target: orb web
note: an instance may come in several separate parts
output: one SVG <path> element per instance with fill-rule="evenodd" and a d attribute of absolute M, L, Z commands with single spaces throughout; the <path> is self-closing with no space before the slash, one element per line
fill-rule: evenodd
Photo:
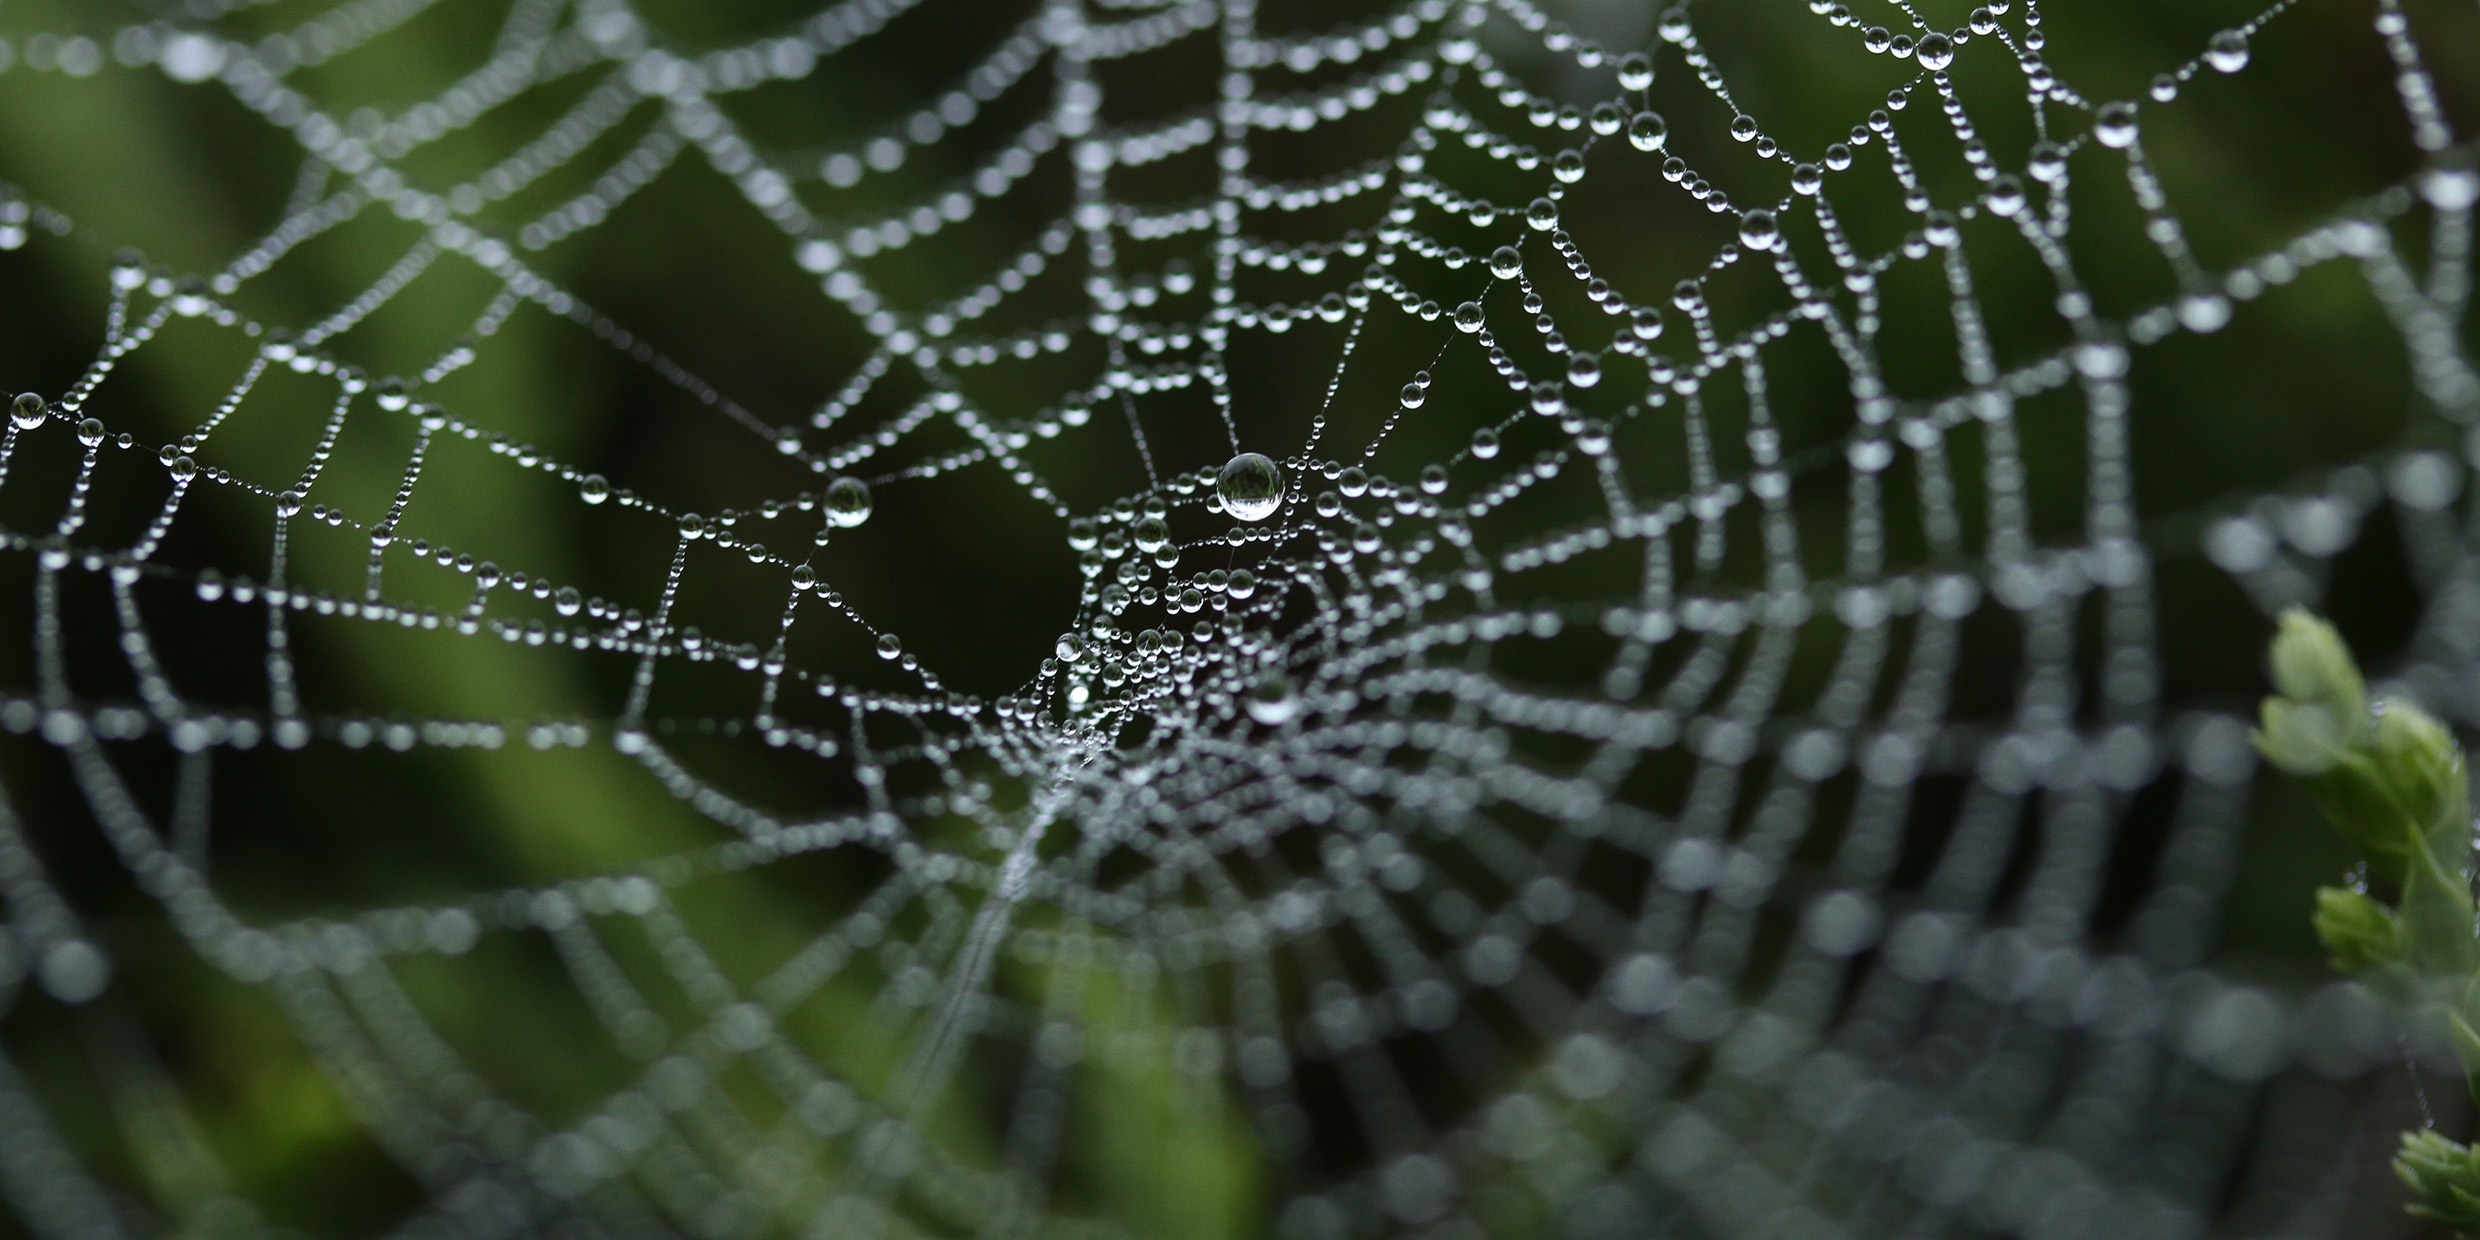
<path fill-rule="evenodd" d="M 2403 566 L 2401 686 L 2468 720 L 2475 627 L 2464 430 L 2480 409 L 2467 317 L 2478 171 L 2426 49 L 2470 32 L 2468 14 L 2313 0 L 2231 15 L 2138 93 L 2088 95 L 2047 48 L 2119 33 L 2061 5 L 1814 4 L 1772 12 L 1410 0 L 1325 24 L 1247 1 L 843 2 L 742 38 L 627 0 L 269 4 L 192 0 L 131 24 L 8 29 L 0 79 L 76 108 L 142 81 L 278 143 L 302 171 L 253 242 L 194 270 L 135 251 L 110 262 L 93 361 L 14 405 L 0 450 L 1 530 L 26 658 L 0 684 L 13 765 L 0 818 L 9 1048 L 0 1054 L 0 1199 L 32 1235 L 274 1234 L 298 1225 L 225 1130 L 246 1122 L 182 1067 L 259 1005 L 252 1054 L 294 1073 L 393 1195 L 378 1230 L 413 1235 L 2081 1235 L 2336 1234 L 2391 1203 L 2354 1171 L 2406 1047 L 2359 990 L 2217 952 L 2256 810 L 2245 632 L 2186 635 L 2181 618 L 2333 602 L 2360 557 Z M 689 246 L 679 185 L 708 185 L 799 280 L 803 336 L 735 322 L 741 353 L 817 349 L 832 373 L 780 382 L 597 308 L 578 249 L 610 229 Z M 2269 211 L 2210 158 L 2223 82 L 2310 71 L 2257 48 L 2309 21 L 2382 64 L 2384 177 Z M 2340 316 L 2397 428 L 2288 472 L 2210 472 L 2254 415 L 2182 438 L 2173 369 L 2283 400 L 2209 346 L 2296 314 Z M 0 249 L 70 268 L 123 245 L 185 253 L 177 199 L 71 210 L 60 163 L 0 151 Z M 937 44 L 958 62 L 916 98 L 864 98 L 872 59 Z M 686 252 L 666 276 L 739 312 L 733 271 Z M 442 286 L 480 289 L 451 333 L 396 310 Z M 470 52 L 418 92 L 341 72 Z M 321 314 L 270 293 L 305 267 L 350 292 Z M 591 347 L 629 396 L 538 373 Z M 1826 65 L 1815 102 L 1769 116 L 1791 64 Z M 142 389 L 134 371 L 172 353 L 214 383 Z M 376 271 L 316 266 L 344 235 L 389 248 Z M 437 28 L 489 8 L 485 44 L 441 43 Z M 1016 580 L 956 619 L 948 584 Z M 935 535 L 961 516 L 985 557 Z"/>

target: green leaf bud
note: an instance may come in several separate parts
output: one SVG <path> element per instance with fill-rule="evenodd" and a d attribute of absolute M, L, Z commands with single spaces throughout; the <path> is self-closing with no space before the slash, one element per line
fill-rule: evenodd
<path fill-rule="evenodd" d="M 2333 768 L 2343 758 L 2343 728 L 2328 706 L 2276 697 L 2264 699 L 2261 709 L 2261 727 L 2254 737 L 2258 749 L 2276 768 L 2298 777 L 2318 777 Z"/>
<path fill-rule="evenodd" d="M 2465 1235 L 2480 1234 L 2480 1153 L 2429 1130 L 2407 1132 L 2394 1163 L 2395 1171 L 2416 1198 L 2411 1213 L 2439 1221 Z"/>
<path fill-rule="evenodd" d="M 2314 926 L 2337 971 L 2354 976 L 2401 962 L 2407 953 L 2401 920 L 2387 907 L 2360 892 L 2326 886 L 2317 890 Z"/>
<path fill-rule="evenodd" d="M 2375 728 L 2375 751 L 2378 768 L 2392 796 L 2433 847 L 2444 845 L 2450 858 L 2470 830 L 2467 816 L 2468 789 L 2460 749 L 2444 726 L 2417 706 L 2395 698 L 2381 702 Z"/>
<path fill-rule="evenodd" d="M 2326 707 L 2343 730 L 2343 743 L 2355 743 L 2366 729 L 2365 691 L 2361 675 L 2345 643 L 2331 624 L 2301 608 L 2293 608 L 2283 614 L 2270 651 L 2273 679 L 2282 696 L 2301 703 L 2312 703 Z"/>

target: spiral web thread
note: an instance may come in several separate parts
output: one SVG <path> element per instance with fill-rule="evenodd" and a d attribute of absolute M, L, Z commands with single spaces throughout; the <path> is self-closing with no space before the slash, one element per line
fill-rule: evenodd
<path fill-rule="evenodd" d="M 1739 108 L 1687 9 L 1664 13 L 1640 61 L 1586 43 L 1526 1 L 1416 0 L 1366 24 L 1298 35 L 1259 31 L 1249 1 L 1045 3 L 936 100 L 859 144 L 818 155 L 769 152 L 734 121 L 736 93 L 835 71 L 915 0 L 852 0 L 748 47 L 677 54 L 621 0 L 513 0 L 491 57 L 441 95 L 367 124 L 330 115 L 287 76 L 385 39 L 427 0 L 354 0 L 249 45 L 215 34 L 243 3 L 190 0 L 177 22 L 19 39 L 13 73 L 151 73 L 234 98 L 299 143 L 312 171 L 279 225 L 221 270 L 190 277 L 119 266 L 102 350 L 79 382 L 0 441 L 1 487 L 62 461 L 76 473 L 56 526 L 5 533 L 33 569 L 34 683 L 0 702 L 0 723 L 60 750 L 104 839 L 205 968 L 265 991 L 379 1146 L 422 1187 L 404 1234 L 1118 1234 L 1120 1225 L 1051 1195 L 1083 1066 L 1123 1054 L 1079 990 L 1142 995 L 1168 1013 L 1161 1052 L 1200 1115 L 1229 1105 L 1270 1172 L 1276 1234 L 2141 1235 L 2321 1228 L 2340 1215 L 2341 1081 L 2397 1057 L 2390 1031 L 2348 988 L 2284 995 L 2202 970 L 2256 771 L 2240 717 L 2163 709 L 2152 566 L 2200 550 L 2267 609 L 2320 595 L 2323 563 L 2390 504 L 2430 585 L 2411 680 L 2437 686 L 2471 654 L 2474 600 L 2454 454 L 2398 450 L 2241 505 L 2138 519 L 2127 458 L 2130 356 L 2329 264 L 2354 270 L 2400 332 L 2426 420 L 2463 425 L 2480 407 L 2464 335 L 2475 180 L 2395 0 L 2372 6 L 2424 171 L 2224 273 L 2202 268 L 2145 153 L 2141 109 L 2084 98 L 2043 62 L 2040 4 L 1994 5 L 1942 35 L 1904 3 L 1874 20 L 1810 6 L 1848 55 L 1905 59 L 1911 108 L 1859 120 L 1843 153 L 1787 151 Z M 535 889 L 269 924 L 231 911 L 214 881 L 203 771 L 226 749 L 409 749 L 613 745 L 719 829 L 712 847 Z M 811 416 L 748 411 L 528 265 L 685 160 L 721 171 L 879 347 Z M 1055 660 L 996 703 L 962 697 L 788 546 L 874 532 L 828 484 L 851 475 L 879 496 L 1004 477 L 1080 544 L 1083 599 Z M 700 434 L 768 440 L 818 481 L 720 516 L 681 513 L 421 399 L 523 308 L 575 322 L 716 412 Z M 1730 324 L 1695 293 L 1610 288 L 1555 218 L 1567 186 L 1615 161 L 1669 159 L 1640 112 L 1714 99 L 1794 192 L 1747 212 L 1689 167 L 1665 179 L 1740 227 L 1700 276 L 1755 275 L 1773 308 Z M 322 715 L 302 706 L 289 635 L 304 624 L 390 626 L 623 656 L 626 709 L 593 724 Z M 153 1054 L 139 1041 L 93 1048 L 167 1172 L 123 1183 L 86 1164 L 19 1068 L 0 1062 L 0 1194 L 32 1235 L 107 1237 L 204 1224 L 263 1231 Z M 534 1117 L 436 1035 L 393 962 L 543 934 L 638 1075 L 582 1117 Z M 669 569 L 626 608 L 398 532 L 431 457 L 464 442 L 679 533 Z M 884 878 L 754 985 L 737 982 L 672 906 L 682 888 L 798 854 L 859 847 L 885 859 Z M 793 821 L 736 798 L 673 748 L 664 685 L 701 665 L 740 686 L 737 743 L 808 752 L 861 790 L 850 812 Z M 247 373 L 182 443 L 147 446 L 87 418 L 121 362 L 187 320 L 256 339 Z M 0 819 L 12 994 L 81 1006 L 123 982 L 14 819 Z M 260 325 L 223 301 L 323 231 L 384 212 L 421 226 L 397 266 L 325 321 Z M 426 371 L 372 383 L 325 348 L 430 269 L 464 263 L 502 287 L 480 322 Z M 1050 161 L 1073 168 L 1073 206 L 962 296 L 923 305 L 872 279 L 872 263 L 1007 209 Z M 2069 255 L 2066 159 L 2141 211 L 2178 294 L 2123 321 L 2099 318 Z M 264 617 L 264 700 L 200 701 L 153 659 L 149 590 Z M 951 191 L 856 225 L 813 209 L 952 136 L 1017 88 L 1052 101 Z M 269 372 L 326 380 L 333 409 L 299 478 L 243 478 L 199 459 Z M 1216 508 L 1213 465 L 1162 458 L 1144 436 L 1159 392 L 1207 393 L 1230 447 L 1277 457 L 1289 487 L 1273 520 L 1237 524 Z M 1879 372 L 1880 277 L 1914 264 L 1948 286 L 1964 387 L 1928 398 L 1895 394 Z M 1958 231 L 2026 252 L 2056 280 L 2066 343 L 2002 366 Z M 1285 331 L 1336 369 L 1312 433 L 1278 443 L 1231 394 L 1230 342 Z M 2054 392 L 2081 416 L 2082 526 L 2052 546 L 2030 533 L 2017 407 Z M 397 164 L 538 85 L 591 82 L 560 121 L 462 185 L 427 185 Z M 1375 467 L 1453 364 L 1479 358 L 1506 383 L 1472 446 L 1401 479 Z M 1829 451 L 1786 454 L 1769 405 L 1769 359 L 1802 334 L 1831 348 L 1852 415 Z M 1099 69 L 1207 42 L 1222 58 L 1220 106 L 1105 126 Z M 834 984 L 859 985 L 904 1052 L 880 1080 L 850 1080 L 778 1021 Z M 2121 948 L 2087 941 L 2118 825 L 2142 789 L 2168 789 L 2170 828 Z M 1435 339 L 1438 363 L 1363 426 L 1335 403 L 1366 325 L 1390 317 Z M 1257 180 L 1252 147 L 1381 115 L 1416 100 L 1394 145 L 1315 183 Z M 415 428 L 392 507 L 350 510 L 321 496 L 321 467 L 350 425 L 392 418 Z M 208 489 L 277 514 L 265 562 L 181 564 L 157 551 Z M 1964 628 L 1996 607 L 2021 627 L 2011 706 L 1985 721 L 1948 718 Z M 781 620 L 711 637 L 674 626 L 673 604 L 741 557 L 781 581 Z M 1082 348 L 1108 362 L 1030 417 L 989 413 L 967 394 L 975 371 Z M 933 1124 L 980 1043 L 1025 1049 L 981 1154 Z M 1115 504 L 1072 506 L 1028 449 L 1133 445 L 1144 469 Z M 287 544 L 315 522 L 370 535 L 367 591 L 288 586 Z M 1885 254 L 1852 243 L 1831 206 L 1851 186 L 1893 184 L 1921 228 Z M 115 471 L 169 488 L 134 542 L 90 537 L 88 494 Z M 1891 880 L 1923 778 L 1964 787 L 1916 889 Z M 1201 203 L 1123 200 L 1114 175 L 1177 159 L 1215 161 L 1221 189 Z M 609 160 L 579 197 L 503 228 L 475 218 L 587 153 Z M 1083 321 L 1017 330 L 982 326 L 1055 268 L 1075 271 Z M 66 643 L 78 623 L 103 626 L 134 673 L 135 700 L 90 696 Z M 856 626 L 906 685 L 798 659 L 804 626 Z M 1438 179 L 1458 151 L 1538 182 L 1540 219 Z M 2051 149 L 2009 158 L 1977 141 L 1975 110 L 2028 104 Z M 1792 500 L 1814 486 L 1843 490 L 1842 545 L 1805 554 Z M 389 583 L 423 557 L 469 580 L 463 610 L 400 601 Z M 2288 3 L 2218 37 L 2158 90 L 2245 66 L 2247 41 Z M 1257 224 L 1342 204 L 1367 227 L 1303 243 L 1259 240 Z M 1494 665 L 1523 649 L 1594 650 L 1595 670 L 1565 686 Z M 1935 202 L 1905 146 L 1959 146 L 1973 192 Z M 58 211 L 15 197 L 0 212 L 8 249 L 76 231 Z M 1940 69 L 1948 58 L 2012 64 L 2017 96 L 1969 100 Z M 1546 64 L 1613 106 L 1563 114 L 1510 66 Z M 170 750 L 184 771 L 171 805 L 146 805 L 120 767 Z M 1822 688 L 1790 700 L 1795 642 L 1825 631 L 1834 653 Z M 627 973 L 602 946 L 625 925 L 661 953 L 665 977 Z M 1627 589 L 1580 597 L 1558 566 L 1617 557 Z M 1686 462 L 1689 484 L 1648 493 L 1630 481 L 1630 453 Z M 1441 1111 L 1405 1075 L 1414 1047 L 1469 1103 Z M 1555 529 L 1512 525 L 1531 491 L 1582 501 Z M 1242 292 L 1264 272 L 1298 272 L 1324 291 L 1275 303 Z M 1586 872 L 1618 857 L 1650 876 L 1626 903 Z M 856 413 L 894 375 L 922 389 L 881 423 Z M 1467 226 L 1521 252 L 1513 265 L 1434 240 Z M 1184 244 L 1194 267 L 1133 268 L 1118 250 Z M 73 615 L 63 582 L 107 585 L 110 615 Z M 1006 960 L 1048 971 L 1048 994 L 997 985 Z M 1976 434 L 1984 476 L 1958 482 L 1946 454 Z M 1661 798 L 1630 778 L 1661 754 L 1680 759 Z M 715 1083 L 737 1067 L 762 1085 L 762 1106 Z M 918 831 L 940 817 L 972 824 L 965 845 Z M 1793 930 L 1760 976 L 1764 929 Z M 2039 846 L 2004 877 L 2030 816 Z"/>

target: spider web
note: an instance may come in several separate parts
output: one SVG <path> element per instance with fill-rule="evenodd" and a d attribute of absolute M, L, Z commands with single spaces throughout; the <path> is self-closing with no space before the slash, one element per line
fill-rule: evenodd
<path fill-rule="evenodd" d="M 2208 967 L 2252 804 L 2244 699 L 2175 690 L 2160 575 L 2199 556 L 2262 610 L 2324 598 L 2330 563 L 2390 518 L 2419 579 L 2406 688 L 2464 708 L 2475 628 L 2459 432 L 2480 408 L 2465 324 L 2479 183 L 2400 5 L 2279 4 L 2214 36 L 2133 104 L 2080 93 L 2048 60 L 2043 6 L 2017 0 L 1936 25 L 1926 3 L 1788 10 L 1800 46 L 1887 73 L 1896 93 L 1827 125 L 1744 112 L 1703 11 L 1571 14 L 1636 41 L 1604 48 L 1525 0 L 1420 0 L 1326 29 L 1264 29 L 1250 0 L 1105 0 L 965 18 L 923 0 L 850 0 L 754 41 L 697 51 L 621 0 L 511 0 L 485 54 L 434 95 L 355 109 L 307 85 L 312 69 L 382 56 L 434 3 L 190 0 L 141 25 L 17 34 L 9 70 L 91 89 L 140 75 L 239 103 L 305 161 L 299 189 L 256 245 L 195 273 L 118 259 L 96 360 L 0 440 L 0 489 L 32 653 L 0 722 L 61 772 L 92 829 L 34 821 L 24 775 L 0 824 L 13 1023 L 72 1022 L 106 1107 L 83 1106 L 41 1047 L 0 1059 L 0 1194 L 31 1235 L 281 1232 L 156 1033 L 204 975 L 257 996 L 408 1191 L 393 1234 L 1167 1234 L 1196 1222 L 1279 1235 L 2187 1235 L 2342 1227 L 2366 1076 L 2402 1053 L 2361 994 Z M 2354 278 L 2402 350 L 2407 427 L 2384 447 L 2253 493 L 2138 513 L 2136 367 L 2327 271 Z M 2275 24 L 2371 8 L 2413 172 L 2209 270 L 2148 141 Z M 758 214 L 859 353 L 804 409 L 739 398 L 553 277 L 558 254 L 700 164 Z M 224 851 L 254 828 L 218 814 L 231 781 L 410 784 L 464 755 L 523 766 L 587 826 L 525 881 L 282 911 Z M 520 329 L 600 340 L 731 483 L 598 473 L 592 428 L 539 447 L 472 385 Z M 1039 530 L 1041 589 L 974 622 L 1041 640 L 1000 691 L 977 690 L 886 582 L 944 508 Z M 743 101 L 856 72 L 907 24 L 940 21 L 971 49 L 950 84 L 872 128 L 808 148 L 759 134 Z M 591 688 L 557 716 L 452 716 L 319 684 L 353 643 Z M 617 1063 L 575 1106 L 544 1104 L 442 994 L 541 975 L 579 1016 L 490 1030 Z M 324 316 L 247 309 L 290 260 L 353 227 L 396 229 L 392 262 Z M 125 375 L 154 353 L 222 348 L 228 387 L 158 444 Z M 488 523 L 503 492 L 639 549 L 595 582 L 553 571 L 542 540 Z M 456 339 L 368 342 L 408 288 L 460 279 L 488 294 Z M 2077 249 L 2072 228 L 2130 227 L 2165 275 L 2126 311 Z M 701 835 L 595 835 L 601 780 L 692 811 Z M 40 195 L 0 203 L 0 249 L 112 245 Z M 715 906 L 792 889 L 809 921 L 792 941 L 744 938 Z M 1216 480 L 1245 451 L 1278 463 L 1278 510 L 1238 521 Z M 2037 285 L 2038 317 L 1992 312 L 1998 281 Z M 1206 87 L 1195 101 L 1122 70 L 1156 61 Z M 138 893 L 98 914 L 78 859 Z M 949 293 L 903 264 L 928 254 L 973 273 Z M 217 453 L 268 426 L 293 455 Z M 1935 385 L 1904 378 L 1922 350 L 1946 355 Z M 557 833 L 516 811 L 492 833 Z M 496 121 L 547 97 L 549 124 Z"/>

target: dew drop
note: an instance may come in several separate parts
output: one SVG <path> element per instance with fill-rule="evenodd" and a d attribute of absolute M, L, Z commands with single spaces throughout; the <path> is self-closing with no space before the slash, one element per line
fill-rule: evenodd
<path fill-rule="evenodd" d="M 2041 141 L 2033 144 L 2028 153 L 2027 171 L 2036 180 L 2048 184 L 2056 184 L 2066 173 L 2065 150 L 2053 142 Z"/>
<path fill-rule="evenodd" d="M 588 505 L 598 505 L 607 501 L 611 493 L 611 488 L 606 478 L 599 474 L 587 474 L 578 481 L 580 497 Z"/>
<path fill-rule="evenodd" d="M 1502 279 L 1514 279 L 1521 273 L 1523 265 L 1521 254 L 1512 246 L 1501 246 L 1494 250 L 1488 260 L 1490 269 L 1495 277 Z"/>
<path fill-rule="evenodd" d="M 848 475 L 836 478 L 826 489 L 824 496 L 826 513 L 829 520 L 834 526 L 848 528 L 857 526 L 868 520 L 873 510 L 873 501 L 868 485 L 859 479 Z"/>
<path fill-rule="evenodd" d="M 1654 79 L 1654 66 L 1651 57 L 1642 52 L 1633 52 L 1621 59 L 1618 68 L 1618 82 L 1623 90 L 1638 91 L 1649 89 Z"/>
<path fill-rule="evenodd" d="M 1915 50 L 1915 55 L 1922 68 L 1933 72 L 1944 71 L 1952 62 L 1955 50 L 1951 38 L 1944 34 L 1933 32 L 1921 38 Z"/>
<path fill-rule="evenodd" d="M 1630 330 L 1639 340 L 1650 341 L 1659 337 L 1664 329 L 1663 315 L 1657 307 L 1638 307 L 1631 316 Z"/>
<path fill-rule="evenodd" d="M 1443 494 L 1448 488 L 1450 480 L 1448 473 L 1443 465 L 1433 463 L 1424 467 L 1420 477 L 1419 485 L 1424 492 L 1431 495 Z"/>
<path fill-rule="evenodd" d="M 1598 385 L 1602 377 L 1602 369 L 1598 356 L 1587 352 L 1578 352 L 1570 355 L 1567 378 L 1571 385 L 1581 388 L 1590 388 Z"/>
<path fill-rule="evenodd" d="M 1752 250 L 1771 252 L 1782 248 L 1783 241 L 1778 220 L 1771 209 L 1750 209 L 1741 216 L 1739 233 L 1742 243 Z"/>
<path fill-rule="evenodd" d="M 303 496 L 298 490 L 287 490 L 278 494 L 276 498 L 276 511 L 279 516 L 288 519 L 299 514 L 303 504 Z"/>
<path fill-rule="evenodd" d="M 1652 111 L 1640 111 L 1629 122 L 1628 135 L 1630 144 L 1640 151 L 1651 152 L 1661 150 L 1667 144 L 1667 126 L 1663 117 Z"/>
<path fill-rule="evenodd" d="M 46 404 L 42 396 L 30 392 L 17 395 L 13 401 L 11 415 L 14 426 L 21 430 L 31 430 L 40 426 L 46 418 Z"/>
<path fill-rule="evenodd" d="M 1149 554 L 1160 550 L 1170 542 L 1170 534 L 1166 523 L 1160 517 L 1148 516 L 1136 521 L 1131 530 L 1132 538 L 1139 551 Z"/>
<path fill-rule="evenodd" d="M 1370 487 L 1370 478 L 1366 470 L 1354 465 L 1343 470 L 1338 474 L 1336 479 L 1339 490 L 1347 497 L 1358 498 L 1367 494 Z"/>
<path fill-rule="evenodd" d="M 194 459 L 187 455 L 178 455 L 170 464 L 171 475 L 175 480 L 187 481 L 195 476 L 198 468 Z"/>
<path fill-rule="evenodd" d="M 1243 452 L 1231 458 L 1217 474 L 1216 491 L 1226 513 L 1240 521 L 1257 522 L 1272 516 L 1280 506 L 1284 493 L 1284 483 L 1279 469 L 1271 459 L 1259 453 Z"/>
<path fill-rule="evenodd" d="M 562 617 L 571 617 L 577 615 L 582 608 L 582 599 L 580 593 L 575 587 L 563 586 L 555 592 L 553 600 L 555 609 Z"/>
<path fill-rule="evenodd" d="M 1263 726 L 1278 726 L 1297 716 L 1299 705 L 1297 691 L 1289 678 L 1278 671 L 1268 671 L 1252 685 L 1246 700 L 1246 708 L 1251 718 Z"/>
<path fill-rule="evenodd" d="M 1475 457 L 1486 460 L 1495 458 L 1499 453 L 1501 444 L 1498 433 L 1493 428 L 1483 427 L 1474 431 L 1471 438 L 1471 451 Z"/>
<path fill-rule="evenodd" d="M 1091 550 L 1097 545 L 1099 538 L 1096 525 L 1091 518 L 1073 518 L 1068 525 L 1068 543 L 1073 550 L 1082 551 Z"/>
<path fill-rule="evenodd" d="M 1399 405 L 1408 410 L 1420 408 L 1426 401 L 1426 391 L 1420 384 L 1406 384 L 1399 393 Z"/>
<path fill-rule="evenodd" d="M 2138 119 L 2135 105 L 2124 100 L 2102 105 L 2096 116 L 2095 137 L 2102 145 L 2115 149 L 2125 149 L 2134 145 L 2138 135 Z"/>
<path fill-rule="evenodd" d="M 77 428 L 77 435 L 82 445 L 89 447 L 98 446 L 106 436 L 106 428 L 99 419 L 89 417 L 81 421 Z"/>
<path fill-rule="evenodd" d="M 1485 319 L 1483 307 L 1478 301 L 1465 301 L 1458 306 L 1454 314 L 1454 322 L 1458 329 L 1468 334 L 1476 334 L 1483 328 Z"/>
<path fill-rule="evenodd" d="M 815 570 L 809 564 L 802 564 L 794 567 L 790 575 L 790 580 L 795 590 L 808 590 L 816 584 L 817 579 Z"/>
<path fill-rule="evenodd" d="M 2235 74 L 2244 69 L 2250 61 L 2250 49 L 2248 37 L 2244 31 L 2235 28 L 2220 31 L 2209 40 L 2204 58 L 2213 69 L 2225 74 Z"/>
<path fill-rule="evenodd" d="M 892 632 L 880 636 L 876 643 L 876 651 L 879 658 L 891 661 L 899 657 L 902 651 L 900 639 Z"/>
<path fill-rule="evenodd" d="M 1563 183 L 1574 183 L 1582 179 L 1587 169 L 1583 152 L 1570 148 L 1559 152 L 1554 158 L 1552 168 L 1554 177 Z"/>
<path fill-rule="evenodd" d="M 1558 205 L 1549 197 L 1536 197 L 1527 207 L 1526 220 L 1529 227 L 1536 231 L 1548 231 L 1557 225 L 1559 220 Z"/>

